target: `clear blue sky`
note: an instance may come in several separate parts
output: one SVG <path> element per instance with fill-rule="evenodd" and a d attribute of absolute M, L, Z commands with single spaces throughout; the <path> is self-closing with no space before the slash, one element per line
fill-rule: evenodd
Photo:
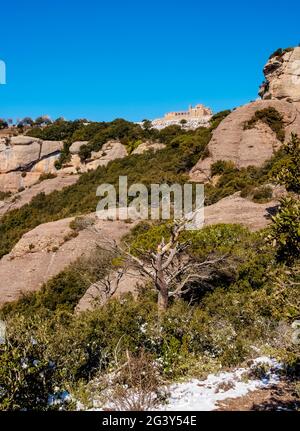
<path fill-rule="evenodd" d="M 158 117 L 166 111 L 186 108 L 189 103 L 205 103 L 216 111 L 240 105 L 257 97 L 258 87 L 263 78 L 262 68 L 269 54 L 279 47 L 294 46 L 300 42 L 299 20 L 300 14 L 300 0 L 273 1 L 269 0 L 235 1 L 160 0 L 124 0 L 110 1 L 76 0 L 28 1 L 15 0 L 1 3 L 0 46 L 0 58 L 7 64 L 7 85 L 0 85 L 0 117 L 18 117 L 48 114 L 53 118 L 64 116 L 70 119 L 84 117 L 94 120 L 110 120 L 119 116 L 133 121 Z"/>

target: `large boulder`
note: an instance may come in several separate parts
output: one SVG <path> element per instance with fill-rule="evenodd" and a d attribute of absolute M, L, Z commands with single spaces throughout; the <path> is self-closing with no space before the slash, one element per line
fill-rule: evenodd
<path fill-rule="evenodd" d="M 60 152 L 63 148 L 63 141 L 54 141 L 44 140 L 40 142 L 41 144 L 41 146 L 40 159 L 44 158 L 52 154 Z"/>
<path fill-rule="evenodd" d="M 91 161 L 97 160 L 101 160 L 101 165 L 106 165 L 109 163 L 108 162 L 126 157 L 128 154 L 126 148 L 121 142 L 117 141 L 109 141 L 103 145 L 100 151 L 96 152 L 92 152 L 91 157 Z"/>
<path fill-rule="evenodd" d="M 210 168 L 213 163 L 220 160 L 231 161 L 239 168 L 251 166 L 261 167 L 265 161 L 271 158 L 274 153 L 279 149 L 282 144 L 270 127 L 259 120 L 252 128 L 245 128 L 246 123 L 252 119 L 256 112 L 270 107 L 275 109 L 283 116 L 283 125 L 285 132 L 285 141 L 289 140 L 292 132 L 296 133 L 300 135 L 300 114 L 296 105 L 285 101 L 275 100 L 263 100 L 250 103 L 235 110 L 223 120 L 214 132 L 211 140 L 208 146 L 209 157 L 199 161 L 191 171 L 190 174 L 191 181 L 206 181 L 210 179 Z"/>
<path fill-rule="evenodd" d="M 16 135 L 18 136 L 14 136 L 9 139 L 11 145 L 29 145 L 33 143 L 34 142 L 40 142 L 40 139 L 28 136 L 20 135 Z"/>
<path fill-rule="evenodd" d="M 56 167 L 55 166 L 55 162 L 59 160 L 60 154 L 61 153 L 57 153 L 48 156 L 35 163 L 31 169 L 31 172 L 38 172 L 42 174 L 45 173 L 56 173 L 57 171 Z"/>
<path fill-rule="evenodd" d="M 79 150 L 80 150 L 81 146 L 89 144 L 88 143 L 88 141 L 77 141 L 73 142 L 69 149 L 70 153 L 73 154 L 78 154 Z"/>
<path fill-rule="evenodd" d="M 270 99 L 287 100 L 295 103 L 300 106 L 300 47 L 292 48 L 284 50 L 277 50 L 269 59 L 263 70 L 266 80 L 262 85 L 260 89 L 260 96 L 264 99 Z"/>
<path fill-rule="evenodd" d="M 18 170 L 18 169 L 23 168 L 25 169 L 35 162 L 39 160 L 40 152 L 40 143 L 36 141 L 24 144 L 10 144 L 5 146 L 7 147 L 0 152 L 0 173 L 5 173 Z"/>

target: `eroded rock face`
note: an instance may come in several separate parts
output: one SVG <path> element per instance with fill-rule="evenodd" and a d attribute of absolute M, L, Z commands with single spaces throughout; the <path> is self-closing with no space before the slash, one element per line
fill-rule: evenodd
<path fill-rule="evenodd" d="M 71 156 L 71 160 L 65 165 L 61 171 L 65 173 L 81 173 L 96 169 L 100 166 L 105 166 L 111 161 L 118 159 L 122 159 L 128 155 L 126 148 L 121 142 L 117 141 L 109 141 L 102 146 L 101 150 L 96 152 L 92 151 L 90 159 L 83 163 L 77 153 L 82 145 L 85 144 L 85 141 L 79 141 L 72 144 L 70 148 Z"/>
<path fill-rule="evenodd" d="M 275 55 L 270 58 L 263 70 L 266 80 L 261 86 L 259 94 L 264 99 L 274 99 L 290 101 L 296 103 L 300 106 L 300 47 L 296 47 L 282 52 L 278 51 L 278 55 Z"/>
<path fill-rule="evenodd" d="M 60 152 L 63 146 L 63 141 L 45 141 L 35 138 L 19 135 L 19 136 L 8 138 L 5 143 L 2 142 L 0 146 L 0 173 L 6 173 L 19 170 L 20 169 L 25 169 L 29 168 L 40 160 L 52 154 Z"/>
<path fill-rule="evenodd" d="M 50 155 L 47 157 L 45 157 L 36 163 L 35 163 L 31 169 L 31 172 L 40 173 L 40 174 L 45 173 L 54 173 L 58 172 L 55 166 L 55 162 L 59 160 L 60 154 L 61 153 L 55 153 L 57 154 Z"/>
<path fill-rule="evenodd" d="M 31 186 L 36 183 L 39 179 L 41 173 L 35 172 L 27 172 L 26 174 L 19 171 L 14 172 L 10 172 L 5 174 L 0 174 L 0 191 L 7 192 L 17 192 L 23 189 Z"/>
<path fill-rule="evenodd" d="M 251 166 L 261 167 L 265 161 L 271 158 L 274 153 L 279 149 L 282 144 L 277 138 L 275 133 L 264 122 L 257 122 L 253 128 L 249 129 L 245 129 L 245 124 L 252 119 L 256 112 L 271 107 L 275 108 L 283 117 L 283 123 L 285 131 L 285 141 L 289 140 L 292 132 L 300 135 L 300 114 L 296 105 L 285 101 L 273 100 L 263 100 L 247 104 L 235 110 L 223 120 L 214 132 L 211 140 L 208 146 L 209 153 L 209 157 L 199 161 L 191 171 L 190 176 L 192 181 L 204 182 L 210 180 L 211 165 L 219 160 L 232 161 L 239 168 Z"/>
<path fill-rule="evenodd" d="M 21 168 L 25 168 L 29 166 L 33 163 L 39 160 L 40 150 L 40 144 L 35 141 L 28 144 L 11 144 L 6 145 L 4 149 L 0 152 L 0 173 L 6 173 L 10 172 L 15 171 Z"/>
<path fill-rule="evenodd" d="M 15 192 L 24 187 L 28 187 L 35 183 L 38 179 L 40 174 L 50 172 L 56 171 L 54 164 L 58 157 L 63 145 L 63 141 L 45 141 L 27 136 L 20 135 L 0 140 L 0 191 L 8 191 Z"/>

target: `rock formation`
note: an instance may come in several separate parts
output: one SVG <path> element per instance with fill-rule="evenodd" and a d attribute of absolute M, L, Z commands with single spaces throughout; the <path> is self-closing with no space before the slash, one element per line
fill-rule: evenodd
<path fill-rule="evenodd" d="M 55 164 L 59 158 L 63 145 L 63 141 L 48 141 L 21 135 L 12 137 L 0 137 L 0 191 L 15 193 L 24 189 L 30 187 L 38 181 L 41 174 L 48 173 L 54 173 L 60 176 L 82 173 L 97 169 L 100 166 L 106 166 L 109 162 L 126 157 L 128 153 L 125 145 L 116 140 L 111 140 L 105 143 L 99 151 L 92 151 L 90 158 L 82 162 L 79 155 L 81 146 L 88 144 L 88 141 L 77 141 L 73 142 L 69 149 L 70 153 L 70 157 L 68 161 L 64 163 L 61 169 L 57 170 Z M 132 154 L 142 154 L 147 151 L 156 151 L 165 148 L 165 144 L 149 142 L 143 142 L 139 147 L 134 150 Z"/>
<path fill-rule="evenodd" d="M 239 168 L 250 166 L 262 166 L 265 161 L 270 159 L 275 152 L 283 144 L 277 138 L 275 133 L 264 123 L 259 121 L 252 129 L 245 128 L 245 124 L 252 119 L 256 112 L 271 107 L 276 109 L 282 115 L 286 141 L 290 138 L 292 132 L 300 134 L 300 114 L 295 105 L 285 101 L 273 100 L 264 100 L 251 103 L 236 109 L 228 116 L 223 120 L 214 132 L 211 140 L 208 146 L 209 157 L 199 161 L 192 169 L 190 173 L 191 180 L 196 181 L 207 181 L 210 177 L 210 168 L 213 163 L 219 160 L 232 161 Z"/>
<path fill-rule="evenodd" d="M 266 81 L 261 87 L 259 93 L 263 100 L 250 103 L 235 110 L 223 120 L 214 132 L 208 147 L 209 157 L 199 161 L 189 174 L 192 181 L 204 182 L 210 180 L 210 169 L 212 164 L 218 160 L 231 161 L 239 168 L 251 166 L 262 166 L 265 161 L 271 158 L 275 151 L 279 149 L 282 143 L 268 125 L 259 120 L 251 129 L 244 126 L 253 118 L 256 112 L 269 108 L 274 108 L 283 118 L 283 124 L 285 135 L 285 141 L 289 140 L 292 132 L 300 135 L 300 47 L 292 49 L 280 50 L 269 59 L 264 69 Z"/>
<path fill-rule="evenodd" d="M 110 141 L 103 145 L 102 149 L 97 152 L 92 152 L 90 159 L 83 163 L 78 154 L 81 146 L 88 143 L 85 141 L 78 141 L 73 143 L 70 148 L 71 158 L 60 170 L 56 170 L 55 163 L 59 158 L 63 145 L 63 141 L 48 141 L 21 135 L 8 138 L 1 138 L 0 143 L 0 191 L 7 192 L 18 192 L 25 188 L 30 187 L 38 181 L 41 174 L 48 173 L 54 173 L 60 176 L 64 176 L 67 174 L 74 174 L 81 173 L 96 169 L 99 166 L 106 166 L 110 161 L 127 156 L 127 151 L 125 146 L 117 141 Z"/>
<path fill-rule="evenodd" d="M 96 169 L 100 166 L 105 166 L 111 161 L 118 159 L 122 159 L 128 155 L 126 148 L 121 142 L 117 141 L 109 141 L 102 146 L 101 150 L 91 153 L 91 157 L 83 163 L 80 159 L 78 154 L 81 146 L 88 143 L 85 141 L 76 141 L 71 145 L 70 149 L 71 157 L 70 161 L 65 164 L 60 172 L 67 173 L 81 173 Z"/>
<path fill-rule="evenodd" d="M 45 141 L 35 138 L 20 135 L 15 137 L 8 138 L 5 144 L 3 142 L 0 146 L 0 174 L 21 170 L 29 170 L 38 162 L 46 157 L 57 154 L 61 151 L 63 145 L 63 141 Z"/>
<path fill-rule="evenodd" d="M 262 99 L 266 100 L 270 99 L 285 100 L 298 104 L 300 109 L 300 47 L 290 48 L 284 50 L 278 50 L 271 56 L 263 70 L 266 80 L 262 85 L 259 93 Z"/>
<path fill-rule="evenodd" d="M 41 173 L 51 172 L 54 168 L 54 163 L 57 159 L 63 146 L 63 141 L 45 141 L 27 136 L 20 135 L 2 139 L 0 143 L 0 190 L 5 192 L 10 191 L 15 192 L 19 190 L 30 186 L 36 182 L 39 178 Z"/>

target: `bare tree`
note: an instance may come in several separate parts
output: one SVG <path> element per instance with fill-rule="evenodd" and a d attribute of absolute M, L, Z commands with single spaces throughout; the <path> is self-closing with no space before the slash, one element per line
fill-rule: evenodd
<path fill-rule="evenodd" d="M 205 260 L 200 262 L 194 257 L 185 251 L 191 246 L 190 242 L 180 242 L 180 235 L 185 228 L 186 222 L 174 222 L 170 228 L 170 237 L 168 241 L 162 238 L 155 251 L 149 251 L 139 250 L 139 256 L 133 254 L 128 245 L 123 246 L 114 241 L 107 241 L 106 244 L 102 239 L 102 245 L 107 247 L 116 254 L 122 256 L 124 268 L 131 268 L 150 279 L 158 293 L 158 307 L 159 311 L 164 312 L 168 307 L 170 297 L 179 297 L 189 292 L 195 285 L 208 287 L 212 286 L 211 281 L 216 272 L 225 269 L 224 264 L 228 255 L 216 256 L 212 255 L 208 256 Z M 114 292 L 118 289 L 118 284 L 126 271 L 120 271 L 120 278 L 115 279 L 115 283 L 113 287 L 109 284 L 108 280 L 102 280 L 100 283 Z"/>

